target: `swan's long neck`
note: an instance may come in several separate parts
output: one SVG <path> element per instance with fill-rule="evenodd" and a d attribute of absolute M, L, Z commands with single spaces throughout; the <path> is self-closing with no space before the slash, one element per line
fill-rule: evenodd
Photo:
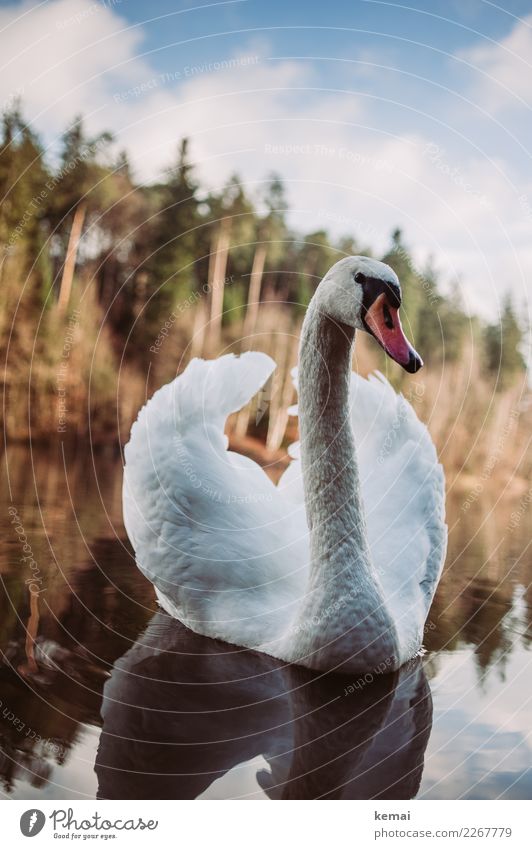
<path fill-rule="evenodd" d="M 341 562 L 341 568 L 357 569 L 369 564 L 369 553 L 354 440 L 350 422 L 349 403 L 352 352 L 355 333 L 354 329 L 337 323 L 319 311 L 318 305 L 311 304 L 304 323 L 300 353 L 299 376 L 299 414 L 302 460 L 308 521 L 311 532 L 313 562 L 317 569 L 325 560 L 330 564 Z"/>
<path fill-rule="evenodd" d="M 366 670 L 389 661 L 391 669 L 396 667 L 396 632 L 385 603 L 380 583 L 370 557 L 354 439 L 350 423 L 349 396 L 354 329 L 336 322 L 321 312 L 315 298 L 307 312 L 303 328 L 299 365 L 299 415 L 303 474 L 307 515 L 310 530 L 311 558 L 309 581 L 293 630 L 293 659 L 305 665 L 352 671 L 358 667 Z"/>

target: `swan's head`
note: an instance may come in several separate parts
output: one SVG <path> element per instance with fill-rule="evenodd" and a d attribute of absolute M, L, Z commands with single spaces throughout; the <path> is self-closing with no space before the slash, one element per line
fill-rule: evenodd
<path fill-rule="evenodd" d="M 422 359 L 410 344 L 404 334 L 399 315 L 399 308 L 401 304 L 401 288 L 397 275 L 389 266 L 382 262 L 363 256 L 352 256 L 341 260 L 333 266 L 321 282 L 316 293 L 317 307 L 336 321 L 366 331 L 372 335 L 391 358 L 402 366 L 407 372 L 416 373 L 423 365 Z"/>

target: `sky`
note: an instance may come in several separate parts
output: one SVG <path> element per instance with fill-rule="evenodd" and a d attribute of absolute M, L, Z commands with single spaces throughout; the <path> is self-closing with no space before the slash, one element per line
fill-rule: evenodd
<path fill-rule="evenodd" d="M 111 129 L 119 147 L 128 150 L 137 180 L 153 181 L 174 158 L 179 140 L 186 134 L 199 178 L 217 189 L 236 171 L 251 194 L 256 196 L 272 171 L 281 174 L 286 184 L 292 226 L 306 232 L 326 227 L 334 236 L 352 234 L 378 252 L 386 249 L 392 229 L 400 227 L 420 269 L 431 259 L 447 284 L 458 282 L 467 309 L 490 318 L 496 315 L 508 289 L 524 319 L 528 316 L 532 275 L 532 0 L 494 3 L 483 0 L 412 0 L 408 3 L 356 0 L 338 2 L 234 0 L 218 3 L 123 0 L 47 0 L 43 2 L 0 3 L 0 104 L 4 109 L 20 96 L 25 118 L 42 137 L 52 157 L 65 126 L 80 112 L 91 134 Z"/>

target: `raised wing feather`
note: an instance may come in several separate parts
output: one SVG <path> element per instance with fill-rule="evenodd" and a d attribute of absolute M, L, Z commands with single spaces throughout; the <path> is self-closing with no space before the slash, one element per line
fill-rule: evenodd
<path fill-rule="evenodd" d="M 256 463 L 226 450 L 227 442 L 223 429 L 228 414 L 239 409 L 259 390 L 276 366 L 265 354 L 251 352 L 240 356 L 228 355 L 211 361 L 193 360 L 184 373 L 155 393 L 138 417 L 125 450 L 123 505 L 126 530 L 134 546 L 139 567 L 155 586 L 162 605 L 193 630 L 231 642 L 255 648 L 276 639 L 294 614 L 307 580 L 307 528 L 292 521 L 285 499 Z"/>

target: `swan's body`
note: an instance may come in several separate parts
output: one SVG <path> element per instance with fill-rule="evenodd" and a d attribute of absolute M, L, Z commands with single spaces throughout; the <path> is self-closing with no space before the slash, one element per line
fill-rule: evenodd
<path fill-rule="evenodd" d="M 422 643 L 424 625 L 441 570 L 446 541 L 443 474 L 430 436 L 404 398 L 397 395 L 383 378 L 363 379 L 350 371 L 355 327 L 373 328 L 373 300 L 365 312 L 357 283 L 348 288 L 352 270 L 363 268 L 367 279 L 383 283 L 386 265 L 363 258 L 351 258 L 338 263 L 320 285 L 309 308 L 303 328 L 298 381 L 302 460 L 294 459 L 277 488 L 255 462 L 227 450 L 224 426 L 227 415 L 243 406 L 263 385 L 276 365 L 267 355 L 256 353 L 192 361 L 183 374 L 157 392 L 140 413 L 125 452 L 124 519 L 141 570 L 153 583 L 162 608 L 199 633 L 319 670 L 348 672 L 393 671 L 417 653 Z M 376 330 L 377 338 L 408 367 L 415 352 Z M 386 295 L 379 289 L 373 297 L 379 308 Z M 399 320 L 392 332 L 399 337 Z M 381 277 L 369 276 L 377 268 Z"/>

